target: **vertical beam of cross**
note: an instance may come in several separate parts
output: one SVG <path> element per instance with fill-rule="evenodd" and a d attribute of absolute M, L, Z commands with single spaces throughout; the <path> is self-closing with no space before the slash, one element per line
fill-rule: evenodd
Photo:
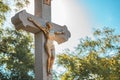
<path fill-rule="evenodd" d="M 51 22 L 51 5 L 44 4 L 44 1 L 46 0 L 34 0 L 35 2 L 34 1 L 35 5 L 35 16 L 37 16 L 46 20 L 50 22 Z"/>
<path fill-rule="evenodd" d="M 45 38 L 43 33 L 41 32 L 39 32 L 35 34 L 35 80 L 51 80 L 53 79 L 48 76 L 47 75 L 47 53 L 46 53 L 44 48 Z M 51 6 L 44 4 L 44 1 L 43 3 L 44 0 L 35 0 L 35 16 L 37 16 L 37 17 L 45 19 L 47 21 L 51 22 Z"/>
<path fill-rule="evenodd" d="M 31 17 L 34 21 L 38 24 L 42 25 L 42 27 L 46 26 L 46 22 L 51 22 L 51 4 L 50 6 L 51 0 L 34 0 L 35 2 L 35 16 L 32 15 L 26 12 L 25 10 L 21 11 L 15 15 L 15 16 L 11 18 L 12 22 L 15 26 L 15 27 L 17 30 L 21 29 L 29 32 L 34 33 L 35 37 L 35 80 L 52 80 L 52 76 L 48 76 L 47 73 L 48 72 L 47 69 L 47 62 L 48 56 L 45 49 L 45 44 L 44 46 L 46 39 L 47 38 L 45 38 L 43 33 L 37 28 L 36 29 L 36 25 L 35 25 L 27 19 Z M 64 42 L 68 40 L 70 37 L 70 33 L 67 28 L 66 26 L 61 26 L 54 23 L 51 23 L 52 27 L 51 31 L 52 30 L 56 32 L 64 32 L 64 34 L 60 35 L 56 35 L 55 39 L 53 39 L 59 43 L 59 44 Z"/>

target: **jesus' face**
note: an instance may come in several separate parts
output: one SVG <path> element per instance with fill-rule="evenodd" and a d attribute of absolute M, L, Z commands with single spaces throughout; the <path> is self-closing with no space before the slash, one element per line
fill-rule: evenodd
<path fill-rule="evenodd" d="M 49 30 L 52 28 L 51 24 L 48 22 L 47 21 L 46 25 Z"/>

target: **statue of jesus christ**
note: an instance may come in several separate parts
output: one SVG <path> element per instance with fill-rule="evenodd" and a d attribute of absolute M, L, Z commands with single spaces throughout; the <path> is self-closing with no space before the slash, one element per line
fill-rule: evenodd
<path fill-rule="evenodd" d="M 47 61 L 47 72 L 49 76 L 51 74 L 51 70 L 54 62 L 55 56 L 55 50 L 53 42 L 55 37 L 55 35 L 57 35 L 64 34 L 63 30 L 62 32 L 56 32 L 51 29 L 52 28 L 51 23 L 47 22 L 45 27 L 43 27 L 35 21 L 30 17 L 27 19 L 32 22 L 36 27 L 43 31 L 44 34 L 46 39 L 45 45 L 45 49 L 48 56 Z"/>

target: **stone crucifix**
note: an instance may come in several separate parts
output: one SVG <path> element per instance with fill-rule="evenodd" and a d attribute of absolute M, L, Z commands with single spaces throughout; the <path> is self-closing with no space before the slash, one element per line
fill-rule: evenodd
<path fill-rule="evenodd" d="M 20 29 L 33 33 L 35 37 L 35 80 L 52 80 L 51 73 L 52 68 L 54 61 L 54 55 L 55 57 L 54 53 L 55 53 L 53 42 L 54 41 L 58 42 L 58 44 L 60 44 L 68 40 L 70 37 L 71 36 L 69 31 L 68 30 L 66 26 L 61 26 L 51 22 L 51 0 L 35 0 L 35 15 L 32 15 L 28 13 L 24 10 L 19 12 L 11 19 L 13 24 L 14 24 L 16 29 L 18 30 Z"/>

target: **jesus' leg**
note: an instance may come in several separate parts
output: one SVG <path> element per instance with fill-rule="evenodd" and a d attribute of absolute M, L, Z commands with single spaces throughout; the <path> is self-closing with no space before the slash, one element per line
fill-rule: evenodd
<path fill-rule="evenodd" d="M 47 60 L 47 71 L 48 75 L 51 74 L 50 71 L 51 57 L 51 50 L 50 46 L 46 43 L 46 52 L 48 57 Z"/>
<path fill-rule="evenodd" d="M 53 48 L 51 50 L 51 56 L 50 67 L 51 71 L 54 63 L 55 57 L 55 50 L 53 45 Z"/>

